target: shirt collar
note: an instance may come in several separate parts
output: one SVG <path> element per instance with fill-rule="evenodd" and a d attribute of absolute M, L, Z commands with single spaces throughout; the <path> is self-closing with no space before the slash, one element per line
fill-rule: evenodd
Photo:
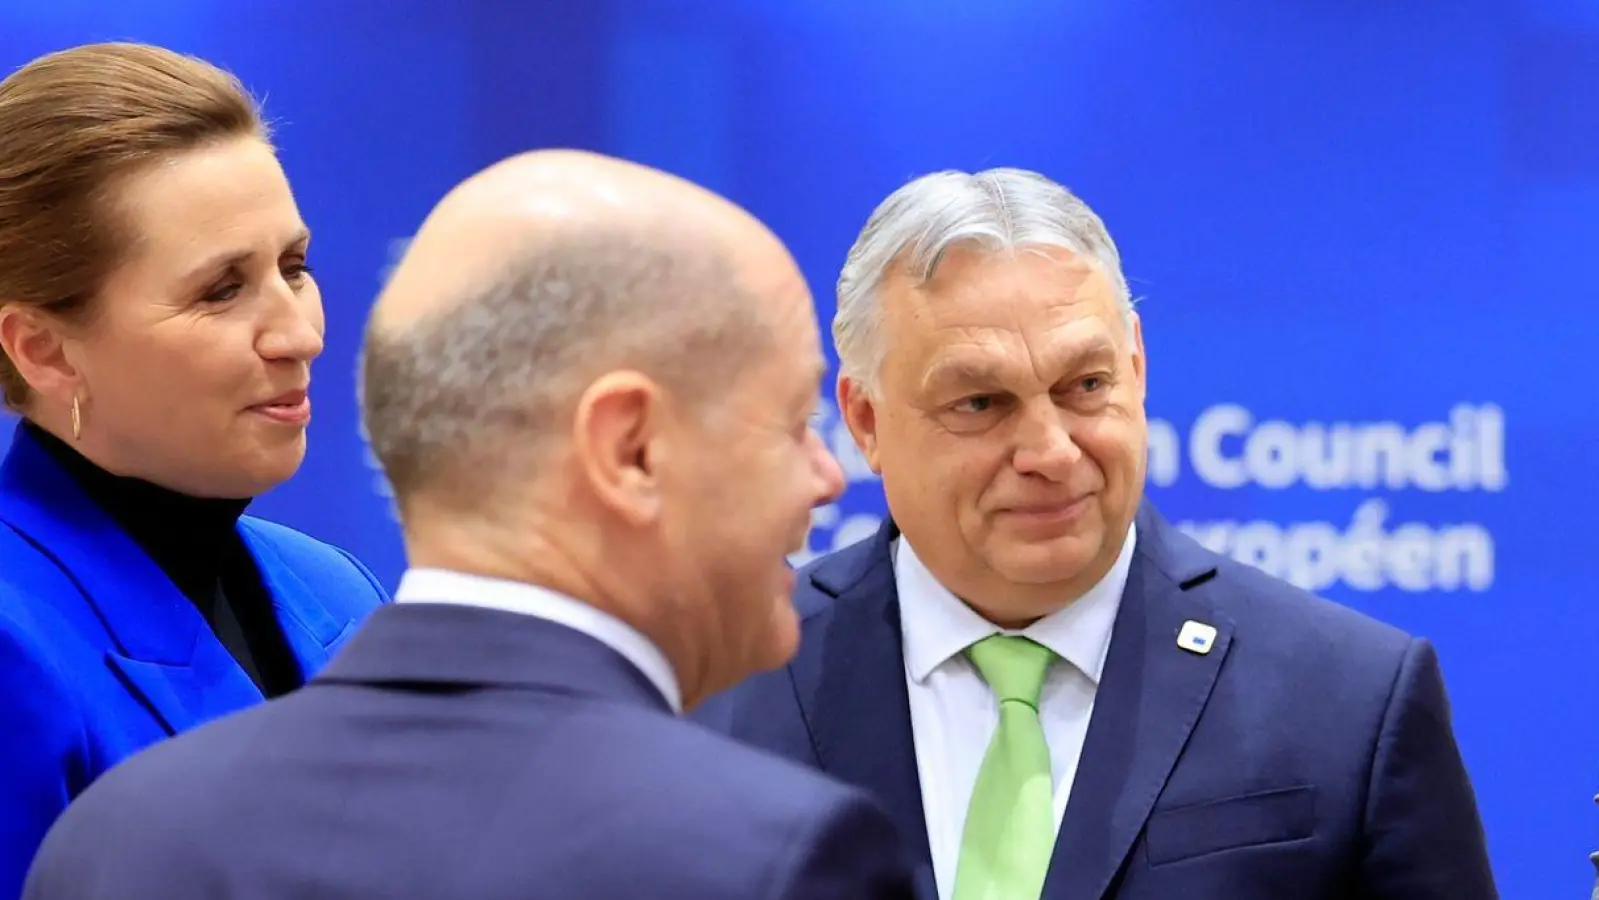
<path fill-rule="evenodd" d="M 930 573 L 903 535 L 896 541 L 893 556 L 907 671 L 916 682 L 923 682 L 933 671 L 981 639 L 1000 633 L 1023 635 L 1047 647 L 1086 675 L 1095 685 L 1099 683 L 1121 597 L 1127 581 L 1136 540 L 1136 526 L 1130 526 L 1119 556 L 1107 574 L 1078 600 L 1020 630 L 1003 629 L 984 619 L 947 589 Z"/>
<path fill-rule="evenodd" d="M 590 636 L 619 653 L 644 674 L 663 696 L 675 712 L 682 713 L 681 689 L 674 671 L 660 649 L 636 629 L 612 615 L 564 594 L 536 585 L 439 569 L 415 568 L 405 572 L 392 600 L 397 603 L 446 603 L 495 609 L 528 615 L 554 622 Z"/>

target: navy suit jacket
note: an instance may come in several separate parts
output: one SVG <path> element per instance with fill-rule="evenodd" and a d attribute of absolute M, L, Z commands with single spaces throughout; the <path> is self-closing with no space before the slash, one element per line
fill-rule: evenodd
<path fill-rule="evenodd" d="M 1340 897 L 1475 900 L 1496 897 L 1474 795 L 1453 736 L 1448 701 L 1432 646 L 1211 552 L 1170 526 L 1147 504 L 1139 511 L 1137 547 L 1043 897 L 1047 900 L 1211 898 L 1218 900 L 1311 900 Z M 917 766 L 909 713 L 891 544 L 898 531 L 889 521 L 875 537 L 815 561 L 800 573 L 796 600 L 803 620 L 801 649 L 787 669 L 759 676 L 701 707 L 703 720 L 755 745 L 771 749 L 875 793 L 913 842 L 923 892 L 935 893 L 922 802 Z M 1205 654 L 1179 648 L 1176 637 L 1188 619 L 1215 626 L 1217 638 Z"/>
<path fill-rule="evenodd" d="M 337 900 L 344 898 L 619 900 L 910 900 L 912 877 L 889 818 L 864 794 L 678 717 L 642 673 L 601 642 L 563 626 L 517 613 L 444 604 L 394 604 L 380 609 L 312 685 L 154 747 L 103 777 L 60 819 L 41 849 L 24 896 L 32 900 Z"/>
<path fill-rule="evenodd" d="M 113 520 L 93 503 L 37 442 L 20 429 L 0 468 L 0 897 L 17 897 L 30 860 L 49 826 L 74 797 L 110 767 L 141 748 L 220 715 L 263 701 L 261 693 L 208 627 L 201 613 Z M 318 670 L 364 615 L 387 599 L 369 572 L 344 552 L 284 527 L 246 517 L 237 525 L 271 596 L 291 649 L 307 675 Z"/>

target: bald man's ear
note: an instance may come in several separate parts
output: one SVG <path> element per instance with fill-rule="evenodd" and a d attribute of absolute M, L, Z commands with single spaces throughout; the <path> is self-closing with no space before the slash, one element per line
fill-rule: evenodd
<path fill-rule="evenodd" d="M 592 383 L 578 401 L 574 425 L 574 452 L 579 465 L 596 497 L 632 525 L 644 526 L 658 518 L 661 508 L 661 483 L 650 452 L 653 438 L 657 437 L 662 423 L 663 395 L 656 382 L 635 371 L 611 372 Z"/>

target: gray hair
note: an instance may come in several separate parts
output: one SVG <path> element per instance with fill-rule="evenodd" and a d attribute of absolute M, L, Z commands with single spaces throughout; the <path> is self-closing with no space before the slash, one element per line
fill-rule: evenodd
<path fill-rule="evenodd" d="M 1131 327 L 1133 300 L 1121 268 L 1119 252 L 1100 218 L 1088 205 L 1064 187 L 1038 173 L 1014 168 L 995 168 L 974 174 L 951 170 L 924 175 L 895 190 L 874 210 L 847 256 L 837 283 L 837 306 L 832 328 L 842 374 L 875 393 L 885 347 L 879 291 L 884 281 L 896 267 L 923 284 L 930 280 L 945 253 L 956 246 L 976 246 L 989 251 L 1010 251 L 1030 247 L 1057 247 L 1091 259 L 1112 281 L 1125 319 Z"/>
<path fill-rule="evenodd" d="M 552 437 L 565 436 L 567 419 L 585 387 L 604 372 L 621 368 L 638 370 L 697 404 L 734 380 L 756 353 L 766 352 L 758 330 L 767 321 L 737 284 L 725 256 L 712 249 L 675 250 L 653 243 L 612 238 L 548 240 L 460 302 L 439 304 L 443 311 L 396 328 L 369 322 L 361 355 L 359 393 L 364 433 L 401 507 L 411 493 L 441 484 L 470 502 L 480 501 L 506 479 L 527 476 L 520 463 L 536 463 Z"/>

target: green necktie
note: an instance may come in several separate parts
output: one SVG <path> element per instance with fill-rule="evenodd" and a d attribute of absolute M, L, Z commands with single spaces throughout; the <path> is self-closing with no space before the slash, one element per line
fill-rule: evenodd
<path fill-rule="evenodd" d="M 978 774 L 965 821 L 952 900 L 1039 900 L 1055 842 L 1051 762 L 1037 707 L 1045 675 L 1056 654 L 1026 638 L 994 635 L 968 647 L 967 654 L 999 702 L 999 720 Z"/>

